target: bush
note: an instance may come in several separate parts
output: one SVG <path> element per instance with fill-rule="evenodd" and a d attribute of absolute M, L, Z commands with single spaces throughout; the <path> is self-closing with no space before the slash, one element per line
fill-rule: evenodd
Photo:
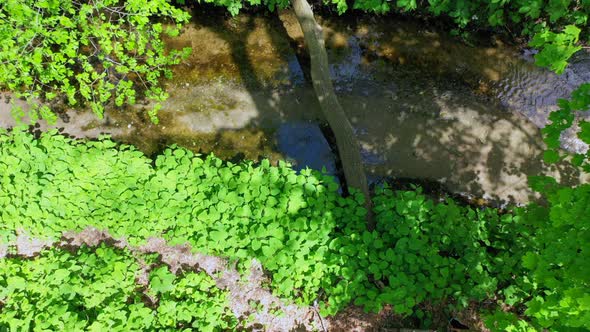
<path fill-rule="evenodd" d="M 119 146 L 107 139 L 87 142 L 75 141 L 49 131 L 36 140 L 25 131 L 0 134 L 0 235 L 3 243 L 13 243 L 19 229 L 34 237 L 56 239 L 66 230 L 81 230 L 89 226 L 106 229 L 115 237 L 125 237 L 134 246 L 153 236 L 163 237 L 171 244 L 190 243 L 195 250 L 227 257 L 243 264 L 256 257 L 271 275 L 271 286 L 277 294 L 307 305 L 319 298 L 323 314 L 334 314 L 353 300 L 367 310 L 378 310 L 385 304 L 393 304 L 397 313 L 424 315 L 418 309 L 422 303 L 460 305 L 491 296 L 517 273 L 519 256 L 514 254 L 518 240 L 511 232 L 515 219 L 510 215 L 500 215 L 494 209 L 480 210 L 460 206 L 450 200 L 438 205 L 418 191 L 395 192 L 386 187 L 377 190 L 375 199 L 378 227 L 374 232 L 365 232 L 363 198 L 359 192 L 345 198 L 339 195 L 337 185 L 330 176 L 306 169 L 298 174 L 284 163 L 272 167 L 266 159 L 257 166 L 249 162 L 234 164 L 209 156 L 204 159 L 183 148 L 171 147 L 153 162 L 131 146 Z"/>
<path fill-rule="evenodd" d="M 209 331 L 232 328 L 236 323 L 231 312 L 227 309 L 225 293 L 216 288 L 214 281 L 204 273 L 186 273 L 178 278 L 165 267 L 154 269 L 150 275 L 150 284 L 146 290 L 134 281 L 139 274 L 139 266 L 132 255 L 124 250 L 117 250 L 102 245 L 93 249 L 82 247 L 74 253 L 56 249 L 44 251 L 40 256 L 30 260 L 13 258 L 0 260 L 0 329 L 14 331 L 80 331 L 84 330 L 93 331 L 147 331 L 195 329 L 201 331 Z M 144 303 L 148 294 L 158 300 L 153 303 Z"/>
<path fill-rule="evenodd" d="M 77 1 L 65 0 L 52 1 L 20 0 L 0 0 L 0 89 L 7 89 L 15 93 L 17 97 L 25 98 L 34 106 L 30 115 L 32 124 L 41 116 L 53 122 L 55 116 L 46 105 L 39 108 L 38 99 L 49 101 L 62 96 L 69 106 L 86 102 L 101 119 L 105 104 L 112 102 L 117 106 L 135 103 L 138 92 L 157 103 L 168 96 L 159 86 L 159 78 L 171 76 L 170 65 L 177 64 L 190 50 L 165 52 L 161 36 L 164 32 L 171 36 L 177 35 L 181 24 L 189 19 L 188 13 L 171 5 L 165 0 L 148 0 L 123 1 L 117 0 Z M 155 122 L 159 103 L 149 113 Z M 155 19 L 164 20 L 177 25 L 165 26 L 161 23 L 155 23 Z M 18 119 L 24 115 L 16 106 L 12 111 Z"/>
<path fill-rule="evenodd" d="M 590 329 L 590 253 L 587 249 L 590 242 L 590 184 L 584 184 L 574 188 L 556 185 L 543 186 L 542 191 L 548 199 L 548 207 L 531 205 L 523 213 L 526 222 L 534 231 L 531 237 L 533 241 L 523 258 L 523 266 L 530 271 L 522 282 L 522 287 L 528 295 L 525 314 L 541 327 L 560 331 L 575 328 Z M 546 179 L 536 179 L 537 182 L 553 182 Z"/>
<path fill-rule="evenodd" d="M 273 275 L 273 285 L 279 295 L 299 298 L 309 304 L 317 295 L 320 283 L 328 272 L 326 257 L 330 240 L 334 233 L 337 219 L 362 220 L 365 212 L 354 200 L 341 198 L 331 177 L 307 169 L 298 174 L 284 163 L 275 168 L 266 160 L 256 167 L 250 161 L 239 164 L 225 163 L 213 156 L 202 159 L 185 149 L 174 147 L 167 150 L 153 162 L 131 146 L 118 147 L 108 139 L 91 142 L 74 141 L 52 132 L 44 134 L 38 140 L 22 130 L 0 136 L 0 236 L 4 243 L 15 241 L 16 230 L 23 229 L 33 237 L 56 239 L 66 230 L 81 230 L 89 226 L 106 229 L 115 237 L 126 237 L 131 244 L 138 244 L 151 236 L 161 236 L 173 244 L 190 243 L 195 250 L 236 259 L 257 258 Z"/>
<path fill-rule="evenodd" d="M 378 311 L 386 304 L 392 304 L 395 312 L 404 315 L 416 314 L 420 319 L 424 319 L 424 312 L 416 309 L 422 304 L 450 304 L 448 309 L 466 307 L 470 301 L 481 301 L 492 297 L 519 272 L 518 236 L 512 233 L 518 220 L 509 214 L 500 215 L 496 209 L 475 209 L 458 205 L 450 199 L 442 203 L 435 203 L 423 195 L 418 187 L 416 191 L 394 191 L 386 186 L 377 189 L 374 200 L 378 226 L 374 232 L 366 232 L 361 222 L 347 224 L 339 236 L 330 244 L 340 265 L 335 274 L 334 285 L 325 288 L 329 297 L 327 312 L 333 313 L 349 301 L 373 311 Z"/>
<path fill-rule="evenodd" d="M 63 231 L 84 229 L 89 226 L 107 230 L 115 237 L 124 237 L 133 245 L 141 244 L 149 237 L 164 237 L 171 245 L 189 243 L 194 250 L 226 257 L 244 267 L 254 257 L 260 261 L 271 277 L 271 286 L 276 294 L 306 305 L 319 300 L 322 313 L 332 315 L 353 301 L 368 311 L 377 311 L 387 304 L 392 305 L 396 313 L 426 319 L 425 305 L 446 306 L 448 311 L 467 306 L 470 302 L 496 298 L 514 310 L 494 313 L 489 320 L 490 326 L 518 328 L 590 328 L 588 251 L 584 248 L 590 241 L 590 184 L 573 188 L 559 186 L 552 178 L 533 178 L 532 187 L 546 195 L 549 206 L 532 205 L 503 214 L 494 209 L 477 209 L 459 205 L 450 199 L 437 204 L 419 191 L 395 191 L 386 186 L 376 188 L 374 199 L 378 229 L 372 232 L 365 231 L 363 195 L 354 191 L 350 197 L 340 197 L 336 183 L 330 176 L 307 169 L 298 174 L 285 163 L 273 166 L 265 159 L 258 166 L 249 161 L 235 164 L 210 156 L 204 158 L 180 147 L 172 147 L 152 161 L 130 146 L 118 145 L 106 138 L 95 141 L 76 141 L 49 131 L 37 139 L 23 130 L 0 133 L 0 238 L 2 243 L 14 243 L 18 231 L 37 238 L 57 240 Z M 92 257 L 90 267 L 68 263 L 74 256 L 53 253 L 41 259 L 56 261 L 50 273 L 67 276 L 81 272 L 113 274 L 103 269 L 138 269 L 131 260 L 106 260 L 98 265 Z M 19 267 L 10 261 L 2 261 L 2 271 L 18 278 L 5 283 L 4 293 L 18 291 L 13 285 L 21 285 L 24 271 L 35 267 Z M 112 282 L 126 295 L 134 290 L 130 273 Z M 154 291 L 162 296 L 162 303 L 174 303 L 190 293 L 164 293 L 161 284 Z M 174 280 L 165 268 L 154 271 L 160 280 Z M 522 308 L 530 323 L 520 322 L 515 314 Z M 31 311 L 29 307 L 14 307 L 19 315 Z M 52 281 L 39 276 L 39 287 Z M 102 278 L 87 275 L 83 279 Z M 78 324 L 78 318 L 73 317 L 72 324 Z M 106 256 L 128 257 L 111 253 Z"/>
<path fill-rule="evenodd" d="M 590 254 L 587 249 L 590 238 L 590 184 L 582 184 L 574 188 L 558 185 L 554 179 L 547 177 L 535 177 L 531 179 L 531 186 L 547 198 L 547 206 L 532 204 L 515 212 L 521 221 L 515 230 L 529 240 L 526 246 L 519 249 L 521 260 L 522 271 L 516 275 L 511 285 L 502 291 L 504 304 L 519 308 L 530 323 L 519 320 L 515 313 L 495 312 L 487 318 L 486 323 L 497 330 L 524 331 L 549 329 L 553 331 L 585 331 L 590 329 L 590 278 Z"/>

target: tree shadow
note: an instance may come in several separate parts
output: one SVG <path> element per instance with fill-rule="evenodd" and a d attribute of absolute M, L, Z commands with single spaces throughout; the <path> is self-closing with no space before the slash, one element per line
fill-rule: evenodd
<path fill-rule="evenodd" d="M 297 155 L 313 153 L 314 147 L 323 156 L 320 163 L 313 161 L 313 156 L 304 157 L 306 163 L 293 165 L 297 170 L 309 166 L 320 170 L 324 165 L 343 185 L 344 181 L 341 163 L 335 143 L 334 135 L 323 119 L 322 113 L 310 80 L 309 58 L 304 55 L 306 51 L 302 44 L 290 37 L 277 13 L 262 16 L 247 16 L 240 18 L 239 27 L 227 27 L 227 20 L 217 14 L 208 27 L 220 38 L 226 41 L 230 48 L 229 53 L 240 77 L 244 88 L 250 95 L 259 115 L 251 119 L 245 126 L 257 127 L 270 125 L 280 128 L 278 148 L 283 151 Z M 263 19 L 269 44 L 265 46 L 280 50 L 279 61 L 288 64 L 291 83 L 273 88 L 272 83 L 263 81 L 259 76 L 260 71 L 253 62 L 252 49 L 249 39 L 257 36 L 256 30 L 260 24 L 254 21 Z M 302 139 L 306 144 L 304 149 L 293 148 L 293 145 L 301 144 Z M 293 137 L 299 138 L 288 144 L 284 144 Z M 301 76 L 299 80 L 293 78 L 293 74 Z M 291 135 L 295 131 L 299 132 L 295 135 Z M 227 129 L 221 129 L 220 134 Z M 331 153 L 326 153 L 327 147 Z"/>
<path fill-rule="evenodd" d="M 564 164 L 555 165 L 552 170 L 542 163 L 543 143 L 538 129 L 519 114 L 507 112 L 496 102 L 490 102 L 490 97 L 475 90 L 470 70 L 493 76 L 492 67 L 507 58 L 505 52 L 475 49 L 476 54 L 490 54 L 491 59 L 482 63 L 461 63 L 459 57 L 470 49 L 444 45 L 436 35 L 429 32 L 420 40 L 401 40 L 400 36 L 411 36 L 413 32 L 402 30 L 389 34 L 377 25 L 372 37 L 374 23 L 349 15 L 337 19 L 321 20 L 334 76 L 334 84 L 343 107 L 355 129 L 360 141 L 368 175 L 374 178 L 389 177 L 426 179 L 441 182 L 452 191 L 485 197 L 491 201 L 522 202 L 538 198 L 528 188 L 526 176 L 543 173 L 554 174 L 564 183 L 579 184 L 580 171 Z M 186 141 L 206 129 L 211 132 L 201 145 L 220 156 L 218 142 L 228 158 L 243 150 L 245 141 L 259 130 L 267 131 L 267 140 L 261 150 L 296 158 L 296 168 L 327 166 L 328 170 L 336 172 L 332 134 L 322 130 L 322 117 L 317 99 L 309 81 L 308 61 L 296 18 L 285 14 L 249 14 L 232 18 L 224 15 L 223 9 L 198 6 L 193 12 L 193 22 L 188 28 L 188 46 L 193 46 L 194 54 L 187 62 L 177 68 L 168 108 L 178 107 L 181 111 L 171 119 L 162 122 L 166 126 L 182 128 L 186 135 L 168 135 L 164 143 L 172 144 L 180 136 Z M 268 157 L 270 153 L 257 154 L 255 150 L 261 141 L 251 140 L 252 151 L 244 154 L 249 158 Z M 137 140 L 150 138 L 149 128 L 138 135 Z M 437 49 L 443 55 L 428 60 Z M 187 87 L 175 88 L 174 84 L 181 85 L 186 81 Z M 360 38 L 364 30 L 368 35 Z"/>
<path fill-rule="evenodd" d="M 434 31 L 387 23 L 389 18 L 379 19 L 346 15 L 321 20 L 340 101 L 357 132 L 369 177 L 389 177 L 427 179 L 444 183 L 452 191 L 469 193 L 493 200 L 520 202 L 537 198 L 527 187 L 526 176 L 543 173 L 555 175 L 562 183 L 573 185 L 588 180 L 576 169 L 564 163 L 548 167 L 542 163 L 543 144 L 538 129 L 520 115 L 505 111 L 500 102 L 490 101 L 489 95 L 476 89 L 481 84 L 513 94 L 508 100 L 523 96 L 516 106 L 531 103 L 531 107 L 551 101 L 551 94 L 536 99 L 531 93 L 544 78 L 554 83 L 552 76 L 519 60 L 510 59 L 510 52 L 502 48 L 477 48 L 454 45 Z M 136 145 L 151 155 L 174 142 L 228 158 L 245 149 L 247 158 L 287 156 L 293 158 L 298 169 L 308 165 L 318 169 L 325 164 L 329 171 L 336 171 L 332 135 L 325 130 L 317 98 L 309 83 L 308 61 L 296 18 L 283 14 L 248 14 L 232 18 L 225 15 L 225 9 L 199 6 L 193 13 L 193 23 L 187 26 L 189 39 L 169 40 L 171 47 L 193 46 L 193 56 L 175 69 L 175 79 L 169 82 L 171 97 L 165 106 L 160 125 L 156 126 L 129 112 L 116 110 L 111 113 L 112 122 L 99 123 L 91 113 L 75 113 L 68 124 L 58 120 L 58 127 L 77 137 L 95 137 L 103 132 L 110 132 L 119 140 Z M 4 127 L 12 124 L 7 110 L 0 121 Z M 579 67 L 571 80 L 575 81 L 585 73 Z"/>

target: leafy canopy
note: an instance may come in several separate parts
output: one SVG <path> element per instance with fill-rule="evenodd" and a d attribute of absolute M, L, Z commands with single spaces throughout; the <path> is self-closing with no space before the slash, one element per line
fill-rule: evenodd
<path fill-rule="evenodd" d="M 54 122 L 55 116 L 47 105 L 39 106 L 39 101 L 56 102 L 61 100 L 70 106 L 87 103 L 98 117 L 102 117 L 105 105 L 112 102 L 116 106 L 135 103 L 139 95 L 156 102 L 149 113 L 153 121 L 157 121 L 156 114 L 160 106 L 159 102 L 168 96 L 159 86 L 159 78 L 171 76 L 170 65 L 177 64 L 190 50 L 166 52 L 161 37 L 163 33 L 173 36 L 177 35 L 182 24 L 188 20 L 190 14 L 173 6 L 165 0 L 133 0 L 129 1 L 111 0 L 82 1 L 60 0 L 0 0 L 0 89 L 8 89 L 34 106 L 30 115 L 33 123 L 40 117 Z M 21 109 L 14 107 L 13 113 L 17 119 L 23 116 Z M 161 22 L 168 22 L 176 24 L 165 27 Z"/>

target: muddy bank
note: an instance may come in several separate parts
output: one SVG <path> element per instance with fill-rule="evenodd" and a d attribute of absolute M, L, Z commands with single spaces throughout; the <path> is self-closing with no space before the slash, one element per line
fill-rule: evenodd
<path fill-rule="evenodd" d="M 530 57 L 494 39 L 485 46 L 466 46 L 442 32 L 411 22 L 395 22 L 391 18 L 359 17 L 331 17 L 321 19 L 331 60 L 331 72 L 339 98 L 355 129 L 362 146 L 367 172 L 372 177 L 390 176 L 428 179 L 442 182 L 452 191 L 500 201 L 523 203 L 536 197 L 527 187 L 526 175 L 550 174 L 564 182 L 573 184 L 588 181 L 579 171 L 563 164 L 548 168 L 542 162 L 543 143 L 539 131 L 558 98 L 566 97 L 579 83 L 590 79 L 590 56 L 577 56 L 564 75 L 558 76 L 531 63 Z M 160 114 L 161 124 L 152 125 L 139 107 L 109 110 L 104 120 L 97 120 L 92 114 L 71 110 L 56 126 L 77 137 L 94 137 L 102 132 L 109 133 L 117 140 L 136 145 L 148 154 L 156 153 L 167 145 L 176 143 L 197 151 L 212 152 L 221 157 L 289 159 L 299 168 L 306 166 L 334 171 L 334 157 L 318 126 L 321 121 L 320 110 L 312 88 L 306 81 L 306 62 L 302 35 L 294 17 L 287 10 L 277 17 L 273 14 L 230 18 L 198 12 L 179 38 L 167 41 L 170 47 L 193 47 L 191 58 L 174 68 L 175 78 L 165 83 L 170 95 Z M 0 102 L 0 126 L 12 126 L 6 103 Z M 564 142 L 567 148 L 579 150 L 584 148 L 573 136 Z"/>

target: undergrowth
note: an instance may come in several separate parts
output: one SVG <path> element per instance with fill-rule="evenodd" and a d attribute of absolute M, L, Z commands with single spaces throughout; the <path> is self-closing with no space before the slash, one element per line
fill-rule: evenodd
<path fill-rule="evenodd" d="M 182 24 L 189 20 L 189 14 L 164 0 L 132 1 L 107 0 L 85 1 L 57 0 L 0 0 L 0 89 L 13 91 L 15 97 L 26 99 L 31 108 L 28 112 L 30 123 L 42 118 L 52 122 L 56 121 L 56 114 L 42 101 L 71 106 L 83 104 L 88 107 L 101 119 L 106 105 L 132 105 L 142 97 L 154 102 L 148 113 L 153 122 L 157 122 L 157 112 L 168 95 L 158 83 L 162 77 L 170 78 L 172 73 L 169 67 L 178 63 L 190 53 L 190 49 L 178 50 L 166 50 L 161 37 L 165 34 L 171 37 L 179 35 Z M 25 115 L 24 109 L 15 105 L 10 111 L 19 122 Z M 163 25 L 161 21 L 173 24 Z"/>
<path fill-rule="evenodd" d="M 549 224 L 555 212 L 538 206 L 502 214 L 494 209 L 477 209 L 459 205 L 451 200 L 436 204 L 419 191 L 395 191 L 386 186 L 376 189 L 374 200 L 378 226 L 374 232 L 366 231 L 363 195 L 354 192 L 348 197 L 341 197 L 333 177 L 308 169 L 297 173 L 285 162 L 273 167 L 266 159 L 257 165 L 250 162 L 235 164 L 210 156 L 202 157 L 180 147 L 172 147 L 152 161 L 131 146 L 119 146 L 105 138 L 95 141 L 77 141 L 49 132 L 36 139 L 24 130 L 0 133 L 0 242 L 13 244 L 19 232 L 40 239 L 58 239 L 63 231 L 84 229 L 89 226 L 107 230 L 114 236 L 125 238 L 134 246 L 151 237 L 163 237 L 171 245 L 189 243 L 195 251 L 226 257 L 244 268 L 252 258 L 259 259 L 270 277 L 270 286 L 275 294 L 308 305 L 318 300 L 322 314 L 333 315 L 352 302 L 370 311 L 377 311 L 389 303 L 397 314 L 416 317 L 428 327 L 430 318 L 427 307 L 438 306 L 449 312 L 463 308 L 470 303 L 492 299 L 510 310 L 496 312 L 490 316 L 489 325 L 503 331 L 506 325 L 516 330 L 518 324 L 529 327 L 519 316 L 525 309 L 534 326 L 589 327 L 589 311 L 584 301 L 590 296 L 584 268 L 563 269 L 571 263 L 581 264 L 588 254 L 578 249 L 588 241 L 587 221 L 576 224 L 587 200 L 587 187 L 569 188 L 572 194 L 559 194 L 565 188 L 552 187 L 556 203 L 578 207 L 552 228 L 539 229 L 539 224 Z M 563 227 L 570 227 L 579 241 L 569 245 L 568 258 L 551 256 L 551 249 L 563 246 L 556 237 Z M 3 260 L 0 275 L 12 275 L 30 269 L 19 265 L 38 261 Z M 4 280 L 0 285 L 0 300 L 6 302 L 8 292 L 13 292 Z M 576 309 L 565 320 L 555 313 Z M 76 312 L 78 307 L 66 306 L 59 310 Z M 122 263 L 132 270 L 137 268 L 131 263 Z M 70 264 L 57 268 L 68 272 Z M 126 284 L 122 281 L 115 286 L 123 289 Z M 565 293 L 552 289 L 557 284 Z M 549 275 L 539 273 L 548 267 Z M 8 315 L 5 304 L 1 314 Z M 560 306 L 558 310 L 545 304 Z M 114 268 L 109 265 L 100 271 Z"/>
<path fill-rule="evenodd" d="M 141 331 L 187 330 L 210 331 L 235 328 L 237 322 L 226 306 L 226 293 L 217 288 L 214 281 L 204 273 L 189 272 L 177 277 L 164 266 L 152 270 L 149 276 L 149 285 L 141 286 L 136 283 L 140 268 L 135 259 L 128 251 L 110 248 L 104 245 L 94 248 L 83 247 L 74 252 L 56 249 L 44 251 L 40 256 L 30 260 L 11 258 L 0 260 L 0 330 L 19 331 Z"/>

